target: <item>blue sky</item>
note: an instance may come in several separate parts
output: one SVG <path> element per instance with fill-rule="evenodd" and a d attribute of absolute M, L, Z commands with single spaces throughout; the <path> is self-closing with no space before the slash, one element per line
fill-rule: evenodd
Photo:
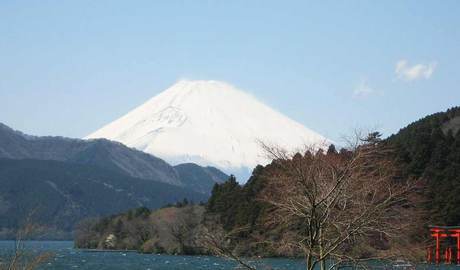
<path fill-rule="evenodd" d="M 460 104 L 460 2 L 456 1 L 154 1 L 59 1 L 23 1 L 1 0 L 0 8 L 0 122 L 31 134 L 82 137 L 117 118 L 182 78 L 222 80 L 248 91 L 264 102 L 310 128 L 334 140 L 338 140 L 356 128 L 377 129 L 388 135 L 418 118 Z"/>

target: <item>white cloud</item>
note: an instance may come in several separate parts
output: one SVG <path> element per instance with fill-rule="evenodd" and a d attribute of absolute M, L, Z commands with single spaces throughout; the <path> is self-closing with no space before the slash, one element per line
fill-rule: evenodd
<path fill-rule="evenodd" d="M 418 64 L 410 66 L 407 60 L 403 59 L 397 62 L 395 68 L 395 72 L 398 78 L 403 80 L 410 81 L 421 79 L 429 79 L 432 75 L 436 68 L 436 64 L 435 62 L 428 64 Z"/>
<path fill-rule="evenodd" d="M 363 79 L 353 91 L 353 96 L 357 98 L 361 98 L 366 97 L 374 93 L 375 91 L 374 89 L 370 87 L 367 81 L 368 80 Z"/>

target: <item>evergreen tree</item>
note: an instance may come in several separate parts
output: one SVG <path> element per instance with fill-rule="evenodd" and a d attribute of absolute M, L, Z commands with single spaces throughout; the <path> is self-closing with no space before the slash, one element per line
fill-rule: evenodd
<path fill-rule="evenodd" d="M 330 154 L 337 154 L 337 152 L 336 148 L 334 144 L 330 144 L 332 145 L 329 145 L 327 152 L 328 156 Z"/>

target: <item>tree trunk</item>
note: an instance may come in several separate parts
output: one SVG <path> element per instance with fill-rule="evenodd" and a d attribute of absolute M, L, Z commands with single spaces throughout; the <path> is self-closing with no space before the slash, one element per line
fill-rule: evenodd
<path fill-rule="evenodd" d="M 323 239 L 322 228 L 320 228 L 319 231 L 319 242 L 320 258 L 320 269 L 322 270 L 326 270 L 326 258 L 323 257 L 324 253 L 323 244 Z"/>
<path fill-rule="evenodd" d="M 306 270 L 313 270 L 313 259 L 311 255 L 311 252 L 307 251 L 306 262 Z"/>

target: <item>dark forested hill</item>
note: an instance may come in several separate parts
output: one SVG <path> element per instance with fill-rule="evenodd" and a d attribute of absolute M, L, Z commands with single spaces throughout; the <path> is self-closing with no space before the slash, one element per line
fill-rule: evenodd
<path fill-rule="evenodd" d="M 196 201 L 206 201 L 214 184 L 226 180 L 227 176 L 217 169 L 210 167 L 203 167 L 193 164 L 184 164 L 173 167 L 161 159 L 118 143 L 103 139 L 91 140 L 84 140 L 59 137 L 40 137 L 27 135 L 12 129 L 0 123 L 0 237 L 11 237 L 16 229 L 30 217 L 30 222 L 43 225 L 46 232 L 53 232 L 43 237 L 52 238 L 69 237 L 74 225 L 83 218 L 113 214 L 136 207 L 156 208 L 185 199 Z"/>
<path fill-rule="evenodd" d="M 57 137 L 42 137 L 27 135 L 12 129 L 0 123 L 0 237 L 11 237 L 16 229 L 30 217 L 30 222 L 44 225 L 46 232 L 54 232 L 43 237 L 52 238 L 68 237 L 74 225 L 83 218 L 113 214 L 135 207 L 157 208 L 186 198 L 195 202 L 206 201 L 214 184 L 224 181 L 229 177 L 217 169 L 210 167 L 203 167 L 193 164 L 184 164 L 173 167 L 161 159 L 145 153 L 105 139 L 85 140 Z"/>
<path fill-rule="evenodd" d="M 96 166 L 56 161 L 0 159 L 0 233 L 0 237 L 8 237 L 29 217 L 31 223 L 43 225 L 46 233 L 52 232 L 44 237 L 50 238 L 69 237 L 74 225 L 83 218 L 109 215 L 142 206 L 150 208 L 156 208 L 188 198 L 197 202 L 207 200 L 208 195 L 173 185 L 131 177 L 115 171 L 103 169 Z"/>
<path fill-rule="evenodd" d="M 396 148 L 404 171 L 407 177 L 421 177 L 426 180 L 427 184 L 425 191 L 428 201 L 426 206 L 433 218 L 433 222 L 444 224 L 455 225 L 460 224 L 460 113 L 460 107 L 455 107 L 443 112 L 437 113 L 430 115 L 415 122 L 400 130 L 397 134 L 391 136 L 386 140 Z"/>

